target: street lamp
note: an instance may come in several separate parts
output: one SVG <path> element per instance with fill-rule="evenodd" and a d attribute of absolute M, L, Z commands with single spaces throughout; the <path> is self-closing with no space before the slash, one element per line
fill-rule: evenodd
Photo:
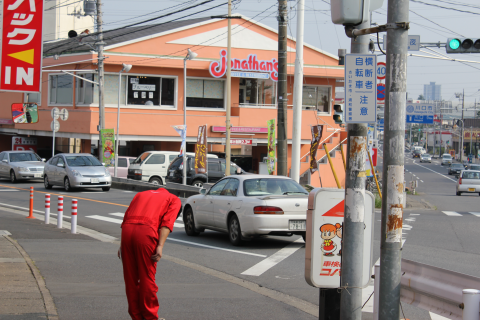
<path fill-rule="evenodd" d="M 118 157 L 119 148 L 118 150 L 119 141 L 119 126 L 120 110 L 120 106 L 121 88 L 120 90 L 121 84 L 121 73 L 123 72 L 127 73 L 131 70 L 132 66 L 133 65 L 122 64 L 123 68 L 119 71 L 118 84 L 118 97 L 117 118 L 117 131 L 115 144 L 115 161 L 114 172 L 114 176 L 117 177 Z"/>
<path fill-rule="evenodd" d="M 198 54 L 194 52 L 193 52 L 189 49 L 187 49 L 187 54 L 184 59 L 184 104 L 183 108 L 184 126 L 183 139 L 184 137 L 185 143 L 183 153 L 183 177 L 182 182 L 185 186 L 187 184 L 186 180 L 187 176 L 187 169 L 186 144 L 187 129 L 186 116 L 186 105 L 187 107 L 186 99 L 187 101 L 186 92 L 186 88 L 187 84 L 186 79 L 186 66 L 187 60 L 193 60 Z"/>

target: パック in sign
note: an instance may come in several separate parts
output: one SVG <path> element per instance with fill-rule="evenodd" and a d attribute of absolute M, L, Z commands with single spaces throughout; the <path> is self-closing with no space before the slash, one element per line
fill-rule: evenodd
<path fill-rule="evenodd" d="M 0 85 L 0 90 L 5 91 L 36 92 L 40 92 L 41 80 L 42 58 L 42 30 L 43 22 L 44 0 L 4 0 L 2 4 L 3 16 L 2 31 Z"/>

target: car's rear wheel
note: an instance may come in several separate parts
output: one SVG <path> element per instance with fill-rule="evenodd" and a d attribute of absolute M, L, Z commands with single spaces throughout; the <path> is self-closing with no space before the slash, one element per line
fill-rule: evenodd
<path fill-rule="evenodd" d="M 195 228 L 194 218 L 192 209 L 189 207 L 184 210 L 183 218 L 184 222 L 185 231 L 188 236 L 197 236 L 200 234 L 199 233 Z"/>
<path fill-rule="evenodd" d="M 461 192 L 458 192 L 457 190 L 456 194 L 457 196 L 461 196 Z"/>
<path fill-rule="evenodd" d="M 148 181 L 151 183 L 155 185 L 163 185 L 161 179 L 160 179 L 156 177 L 152 178 Z"/>
<path fill-rule="evenodd" d="M 306 241 L 306 233 L 304 233 L 303 232 L 302 237 L 305 243 Z"/>
<path fill-rule="evenodd" d="M 44 177 L 44 186 L 46 189 L 50 189 L 52 188 L 52 184 L 51 186 L 48 180 L 48 176 L 46 174 Z"/>
<path fill-rule="evenodd" d="M 12 183 L 16 183 L 17 181 L 17 180 L 14 170 L 11 170 L 10 173 L 10 180 Z"/>
<path fill-rule="evenodd" d="M 71 192 L 72 188 L 68 177 L 67 176 L 64 180 L 64 187 L 65 191 L 69 192 L 70 190 Z"/>
<path fill-rule="evenodd" d="M 204 183 L 202 180 L 197 180 L 199 179 L 195 180 L 194 180 L 192 184 L 192 185 L 197 187 L 202 188 Z"/>
<path fill-rule="evenodd" d="M 230 219 L 229 222 L 228 226 L 229 226 L 228 230 L 229 238 L 230 242 L 235 246 L 240 246 L 242 242 L 241 235 L 241 229 L 239 221 L 237 216 L 233 215 Z"/>

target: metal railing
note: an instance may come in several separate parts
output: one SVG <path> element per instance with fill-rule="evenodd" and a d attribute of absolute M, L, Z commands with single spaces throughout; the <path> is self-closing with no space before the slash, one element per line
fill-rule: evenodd
<path fill-rule="evenodd" d="M 342 130 L 339 129 L 334 129 L 336 130 L 332 133 L 326 138 L 319 143 L 319 146 L 322 146 L 324 142 L 338 132 Z M 310 154 L 310 150 L 309 152 L 300 158 L 300 161 Z"/>

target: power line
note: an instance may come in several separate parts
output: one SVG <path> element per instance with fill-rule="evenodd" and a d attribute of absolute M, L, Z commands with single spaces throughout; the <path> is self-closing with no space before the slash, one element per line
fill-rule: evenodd
<path fill-rule="evenodd" d="M 454 8 L 441 6 L 439 5 L 428 3 L 422 1 L 416 0 L 409 0 L 416 3 L 420 3 L 426 5 L 440 8 L 454 11 L 458 11 L 459 12 L 472 14 L 476 15 L 480 15 L 480 13 L 476 13 L 476 12 L 462 10 Z"/>
<path fill-rule="evenodd" d="M 464 37 L 464 36 L 459 33 L 456 32 L 441 25 L 421 15 L 410 9 L 409 11 L 426 20 L 436 25 L 449 31 L 453 33 L 461 36 Z"/>

